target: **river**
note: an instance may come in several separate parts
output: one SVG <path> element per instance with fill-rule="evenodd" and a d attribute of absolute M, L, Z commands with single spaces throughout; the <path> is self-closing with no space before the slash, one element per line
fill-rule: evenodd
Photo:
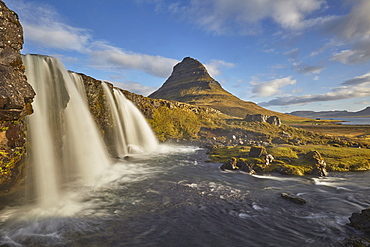
<path fill-rule="evenodd" d="M 262 176 L 236 172 L 221 172 L 219 164 L 207 162 L 206 150 L 191 146 L 161 146 L 161 151 L 153 155 L 135 156 L 128 160 L 119 160 L 105 171 L 93 186 L 84 187 L 68 184 L 58 205 L 47 208 L 39 208 L 23 199 L 21 203 L 11 203 L 0 211 L 0 246 L 198 246 L 331 246 L 343 239 L 361 232 L 347 225 L 352 213 L 370 207 L 370 172 L 348 173 L 332 173 L 326 178 L 284 176 L 275 174 Z M 296 195 L 308 201 L 305 205 L 298 205 L 279 196 L 285 192 Z"/>

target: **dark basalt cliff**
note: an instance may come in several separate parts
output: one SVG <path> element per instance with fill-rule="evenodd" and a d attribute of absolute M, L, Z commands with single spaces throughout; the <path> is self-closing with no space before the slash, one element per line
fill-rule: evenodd
<path fill-rule="evenodd" d="M 218 110 L 228 115 L 243 118 L 248 114 L 262 114 L 272 116 L 277 116 L 284 120 L 292 119 L 297 117 L 268 110 L 259 106 L 252 102 L 242 100 L 223 89 L 221 85 L 209 75 L 204 65 L 197 60 L 186 56 L 183 61 L 174 66 L 172 74 L 170 76 L 160 88 L 149 96 L 151 98 L 173 100 L 187 103 L 199 106 L 210 107 Z"/>
<path fill-rule="evenodd" d="M 25 133 L 26 131 L 24 121 L 25 116 L 32 113 L 32 108 L 31 103 L 35 94 L 32 88 L 27 82 L 24 72 L 24 68 L 20 54 L 23 43 L 23 33 L 22 28 L 16 13 L 6 7 L 5 3 L 0 0 L 0 194 L 8 193 L 11 187 L 20 182 L 22 178 L 23 162 L 21 162 L 24 157 L 25 151 Z"/>

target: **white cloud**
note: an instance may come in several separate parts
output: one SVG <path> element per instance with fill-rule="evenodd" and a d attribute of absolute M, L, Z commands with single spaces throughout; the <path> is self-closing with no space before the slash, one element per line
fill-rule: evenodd
<path fill-rule="evenodd" d="M 90 66 L 100 69 L 132 70 L 140 70 L 152 75 L 165 78 L 169 76 L 174 65 L 179 61 L 174 59 L 125 51 L 119 48 L 113 46 L 107 45 L 102 42 L 93 41 L 87 30 L 73 27 L 62 22 L 58 13 L 48 5 L 38 5 L 34 3 L 26 3 L 21 0 L 13 0 L 14 9 L 19 13 L 24 31 L 25 42 L 41 47 L 62 50 L 72 50 L 88 55 L 90 62 Z"/>
<path fill-rule="evenodd" d="M 315 102 L 331 101 L 338 100 L 355 98 L 368 97 L 370 96 L 370 73 L 364 75 L 353 78 L 342 83 L 340 87 L 334 89 L 329 92 L 323 94 L 313 95 L 292 96 L 288 97 L 278 97 L 270 101 L 258 104 L 262 106 L 286 105 L 305 104 Z"/>
<path fill-rule="evenodd" d="M 286 52 L 283 54 L 289 57 L 294 60 L 297 59 L 298 55 L 300 51 L 300 49 L 298 48 L 293 48 L 293 49 Z"/>
<path fill-rule="evenodd" d="M 370 73 L 368 73 L 363 75 L 355 77 L 355 78 L 344 81 L 346 82 L 341 83 L 341 85 L 346 86 L 352 86 L 350 87 L 357 86 L 361 86 L 365 84 L 369 84 L 370 82 Z"/>
<path fill-rule="evenodd" d="M 138 94 L 146 96 L 152 93 L 159 88 L 155 87 L 151 87 L 145 86 L 137 82 L 129 81 L 125 81 L 127 82 L 108 82 L 114 84 L 115 86 L 128 91 Z"/>
<path fill-rule="evenodd" d="M 296 66 L 296 68 L 295 68 L 298 73 L 305 74 L 317 74 L 321 73 L 321 71 L 325 68 L 321 66 L 314 66 L 304 65 L 300 64 L 302 65 Z"/>
<path fill-rule="evenodd" d="M 19 14 L 21 23 L 23 27 L 25 40 L 28 43 L 43 47 L 51 48 L 55 48 L 63 50 L 73 50 L 81 52 L 85 50 L 91 38 L 88 30 L 74 27 L 65 24 L 59 20 L 60 18 L 58 14 L 54 9 L 47 5 L 37 5 L 33 3 L 27 3 L 23 1 L 14 1 L 14 10 Z"/>
<path fill-rule="evenodd" d="M 154 56 L 150 55 L 131 52 L 126 52 L 119 48 L 101 43 L 95 43 L 92 47 L 90 54 L 90 66 L 101 69 L 112 69 L 124 70 L 131 69 L 140 70 L 152 75 L 164 78 L 170 76 L 173 66 L 179 62 L 179 61 L 175 59 L 167 58 L 160 56 Z"/>
<path fill-rule="evenodd" d="M 348 50 L 343 50 L 339 52 L 334 54 L 330 59 L 331 60 L 343 63 L 344 64 L 361 64 L 367 62 L 369 59 L 370 61 L 370 50 L 354 49 L 350 50 L 346 49 Z"/>
<path fill-rule="evenodd" d="M 211 62 L 203 65 L 206 67 L 206 68 L 208 72 L 212 77 L 217 76 L 221 74 L 221 72 L 220 68 L 223 67 L 230 68 L 234 67 L 234 64 L 230 63 L 220 60 L 211 60 Z"/>
<path fill-rule="evenodd" d="M 336 61 L 346 64 L 360 64 L 370 60 L 370 14 L 369 16 L 370 8 L 370 0 L 358 0 L 353 2 L 353 6 L 350 12 L 346 15 L 332 19 L 332 20 L 325 23 L 324 28 L 326 32 L 334 35 L 346 45 L 350 47 L 334 54 L 330 59 Z"/>
<path fill-rule="evenodd" d="M 254 79 L 249 83 L 253 86 L 252 91 L 256 98 L 257 97 L 267 97 L 281 92 L 280 88 L 288 85 L 292 85 L 296 84 L 296 80 L 294 80 L 290 77 L 286 77 L 284 78 L 271 80 L 271 81 L 262 82 L 258 82 L 258 81 Z"/>
<path fill-rule="evenodd" d="M 250 0 L 246 1 L 238 0 L 204 0 L 200 1 L 192 0 L 188 5 L 172 4 L 168 4 L 168 10 L 173 13 L 188 17 L 192 21 L 201 27 L 209 31 L 220 34 L 226 33 L 234 28 L 230 27 L 235 24 L 238 28 L 239 33 L 248 34 L 254 34 L 260 32 L 259 24 L 265 20 L 271 19 L 280 26 L 287 29 L 298 30 L 314 24 L 316 19 L 309 19 L 310 14 L 324 6 L 325 0 L 307 0 L 303 1 L 289 0 Z M 163 2 L 157 4 L 163 6 Z M 148 2 L 153 2 L 148 0 Z"/>

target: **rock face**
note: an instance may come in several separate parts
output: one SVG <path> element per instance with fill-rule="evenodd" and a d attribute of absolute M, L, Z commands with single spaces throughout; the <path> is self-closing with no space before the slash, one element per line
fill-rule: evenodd
<path fill-rule="evenodd" d="M 19 162 L 24 158 L 25 150 L 25 130 L 24 117 L 32 113 L 32 108 L 31 103 L 35 94 L 32 88 L 27 82 L 24 72 L 24 68 L 20 53 L 23 43 L 23 36 L 22 29 L 17 14 L 7 8 L 4 2 L 0 1 L 0 95 L 0 186 L 0 194 L 3 194 L 10 190 L 11 185 L 20 181 L 22 173 L 23 162 Z"/>
<path fill-rule="evenodd" d="M 204 65 L 197 60 L 189 57 L 187 57 L 175 66 L 171 75 L 160 88 L 149 96 L 150 98 L 172 100 L 183 102 L 198 106 L 206 107 L 210 107 L 220 111 L 225 114 L 238 117 L 244 118 L 246 114 L 252 114 L 261 113 L 267 115 L 286 116 L 287 118 L 288 115 L 267 110 L 252 102 L 242 100 L 223 89 L 219 83 L 209 75 Z M 288 118 L 292 118 L 291 114 Z"/>

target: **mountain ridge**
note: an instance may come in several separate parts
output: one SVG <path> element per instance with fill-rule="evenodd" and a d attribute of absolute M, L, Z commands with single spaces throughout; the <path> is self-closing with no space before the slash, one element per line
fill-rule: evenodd
<path fill-rule="evenodd" d="M 370 106 L 362 110 L 355 112 L 350 112 L 345 110 L 339 111 L 341 110 L 325 111 L 294 111 L 290 113 L 287 113 L 295 116 L 313 118 L 326 118 L 355 117 L 370 117 Z"/>
<path fill-rule="evenodd" d="M 149 98 L 171 100 L 188 103 L 193 105 L 213 108 L 231 116 L 243 118 L 248 114 L 260 114 L 280 117 L 282 120 L 301 119 L 302 118 L 269 110 L 259 106 L 256 103 L 242 100 L 227 91 L 214 79 L 208 73 L 204 65 L 194 58 L 189 57 L 185 57 L 181 62 L 174 66 L 172 73 L 160 88 L 148 96 Z"/>

